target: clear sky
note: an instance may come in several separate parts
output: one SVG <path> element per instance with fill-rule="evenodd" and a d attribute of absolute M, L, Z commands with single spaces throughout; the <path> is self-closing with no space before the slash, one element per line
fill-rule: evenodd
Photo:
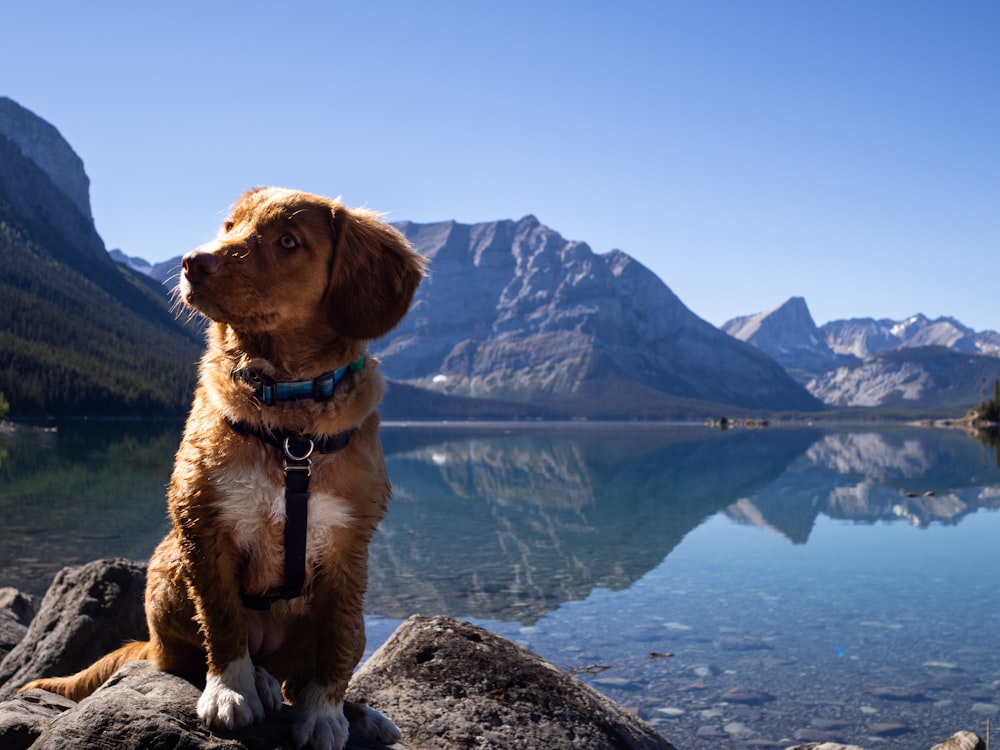
<path fill-rule="evenodd" d="M 713 323 L 775 307 L 790 296 L 804 296 L 818 325 L 836 318 L 952 315 L 974 328 L 1000 330 L 1000 3 L 996 0 L 709 0 L 637 2 L 313 1 L 170 2 L 33 0 L 3 5 L 0 35 L 0 91 L 55 125 L 85 161 L 96 225 L 108 246 L 155 261 L 181 254 L 211 237 L 231 203 L 248 187 L 267 183 L 318 192 L 387 212 L 390 220 L 478 222 L 534 215 L 565 237 L 587 242 L 598 253 L 619 247 L 651 269 L 697 314 Z"/>

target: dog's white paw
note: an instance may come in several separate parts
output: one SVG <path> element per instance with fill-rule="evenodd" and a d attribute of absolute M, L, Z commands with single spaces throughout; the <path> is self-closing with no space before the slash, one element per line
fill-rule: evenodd
<path fill-rule="evenodd" d="M 365 705 L 357 704 L 356 709 L 356 714 L 351 716 L 350 725 L 352 729 L 361 735 L 387 745 L 395 744 L 401 740 L 401 732 L 392 721 L 378 711 Z"/>
<path fill-rule="evenodd" d="M 347 742 L 349 731 L 349 724 L 344 714 L 342 701 L 331 705 L 325 689 L 310 682 L 295 701 L 295 715 L 292 730 L 297 747 L 302 748 L 307 745 L 314 750 L 342 750 Z"/>
<path fill-rule="evenodd" d="M 256 671 L 249 657 L 247 656 L 229 664 L 220 675 L 208 675 L 205 688 L 199 700 L 197 708 L 198 715 L 207 725 L 231 729 L 246 726 L 264 718 L 264 709 L 257 692 L 256 681 Z"/>
<path fill-rule="evenodd" d="M 265 712 L 278 712 L 283 704 L 283 697 L 280 683 L 264 667 L 258 666 L 255 669 L 255 681 L 256 689 L 262 705 Z"/>

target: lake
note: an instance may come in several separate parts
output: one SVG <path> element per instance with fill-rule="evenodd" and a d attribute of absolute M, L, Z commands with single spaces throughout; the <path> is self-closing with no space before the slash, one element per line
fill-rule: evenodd
<path fill-rule="evenodd" d="M 585 425 L 387 426 L 382 433 L 395 497 L 372 546 L 367 615 L 370 654 L 410 613 L 445 614 L 470 620 L 535 651 L 634 711 L 680 748 L 781 748 L 800 741 L 833 741 L 885 748 L 929 747 L 963 728 L 985 735 L 986 720 L 1000 718 L 1000 476 L 996 450 L 957 431 L 901 427 L 778 427 L 721 431 L 692 426 Z M 90 425 L 82 422 L 54 433 L 0 436 L 0 582 L 40 596 L 60 567 L 109 555 L 145 559 L 166 530 L 164 493 L 181 425 Z"/>

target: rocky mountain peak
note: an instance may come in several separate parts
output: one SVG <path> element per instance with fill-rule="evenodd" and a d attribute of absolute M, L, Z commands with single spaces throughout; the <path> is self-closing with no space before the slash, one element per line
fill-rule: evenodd
<path fill-rule="evenodd" d="M 93 222 L 89 196 L 89 179 L 85 172 L 83 162 L 55 127 L 9 98 L 0 96 L 0 133 L 18 146 L 25 157 L 34 162 L 71 201 L 85 218 Z"/>
<path fill-rule="evenodd" d="M 732 336 L 755 346 L 772 357 L 783 366 L 798 380 L 805 384 L 812 375 L 837 363 L 839 358 L 827 345 L 821 332 L 814 321 L 803 297 L 793 296 L 780 305 L 764 312 L 732 319 L 722 326 L 722 330 Z"/>
<path fill-rule="evenodd" d="M 818 331 L 804 298 L 793 296 L 780 305 L 767 311 L 752 315 L 735 318 L 725 323 L 722 327 L 724 331 L 741 340 L 749 341 L 753 338 L 755 343 L 760 340 L 773 339 L 793 333 L 806 340 L 816 335 Z"/>

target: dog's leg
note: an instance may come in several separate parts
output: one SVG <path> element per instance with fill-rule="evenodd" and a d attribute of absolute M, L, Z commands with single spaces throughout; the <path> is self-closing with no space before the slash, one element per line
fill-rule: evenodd
<path fill-rule="evenodd" d="M 264 718 L 264 708 L 257 691 L 257 672 L 247 652 L 243 657 L 231 662 L 219 673 L 209 673 L 206 682 L 206 686 L 199 700 L 197 708 L 199 717 L 209 725 L 224 727 L 228 729 L 245 726 Z"/>
<path fill-rule="evenodd" d="M 180 527 L 178 548 L 188 598 L 194 603 L 194 619 L 203 638 L 207 665 L 206 687 L 198 703 L 198 716 L 208 724 L 229 729 L 246 726 L 264 717 L 264 706 L 258 693 L 258 673 L 249 655 L 246 617 L 239 595 L 239 580 L 240 558 L 238 549 L 231 538 L 199 520 L 194 513 L 179 514 L 185 523 Z M 172 504 L 172 509 L 184 509 L 183 504 Z"/>
<path fill-rule="evenodd" d="M 336 700 L 335 691 L 315 681 L 310 681 L 296 696 L 292 731 L 297 747 L 301 748 L 308 745 L 315 750 L 343 750 L 348 738 L 349 725 L 344 713 L 342 700 Z"/>
<path fill-rule="evenodd" d="M 264 709 L 267 712 L 275 712 L 279 710 L 283 704 L 283 698 L 281 689 L 281 685 L 278 680 L 271 675 L 264 667 L 258 665 L 256 668 L 255 680 L 257 691 Z"/>
<path fill-rule="evenodd" d="M 325 596 L 315 597 L 310 618 L 314 625 L 309 658 L 303 659 L 286 681 L 285 688 L 294 707 L 293 736 L 299 747 L 306 745 L 323 750 L 341 750 L 347 742 L 349 723 L 345 710 L 344 698 L 351 673 L 363 654 L 365 641 L 363 613 L 363 598 L 366 576 L 365 567 L 358 567 L 358 560 L 364 560 L 363 548 L 355 555 L 350 548 L 360 541 L 345 535 L 339 547 L 343 554 L 342 560 L 350 561 L 350 571 L 325 569 L 313 583 L 315 590 L 325 592 Z M 352 582 L 351 586 L 335 585 L 346 580 Z"/>
<path fill-rule="evenodd" d="M 386 745 L 391 745 L 400 741 L 402 737 L 401 732 L 392 721 L 378 711 L 366 705 L 353 703 L 344 701 L 343 709 L 352 731 Z"/>

